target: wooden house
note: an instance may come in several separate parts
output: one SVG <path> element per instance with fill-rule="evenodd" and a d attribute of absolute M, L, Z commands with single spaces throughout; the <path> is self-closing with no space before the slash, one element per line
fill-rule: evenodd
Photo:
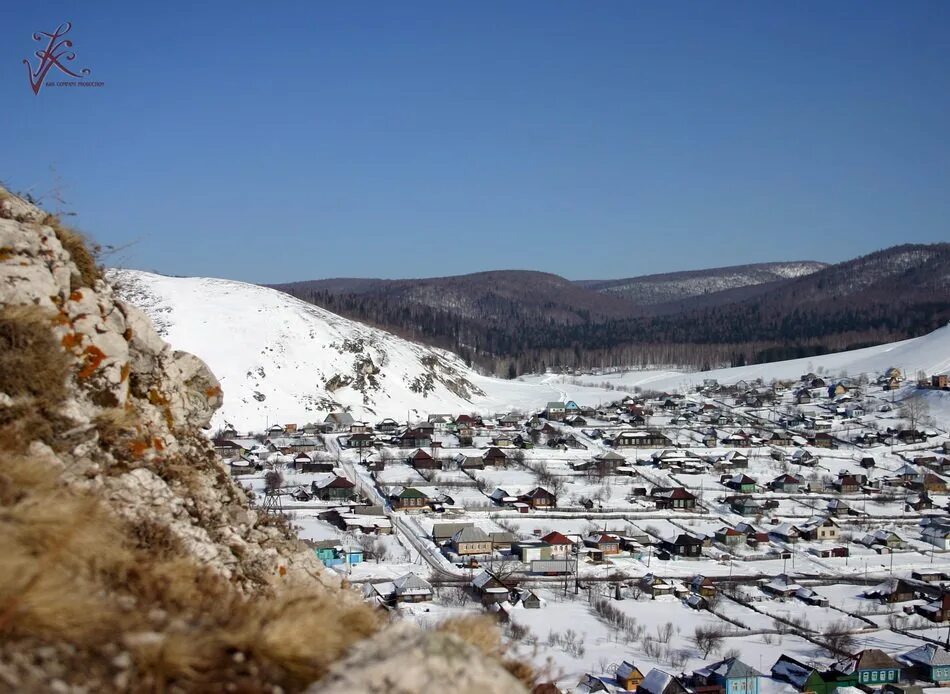
<path fill-rule="evenodd" d="M 508 462 L 508 457 L 502 449 L 496 446 L 492 446 L 486 450 L 482 457 L 485 464 L 496 467 L 506 467 Z"/>
<path fill-rule="evenodd" d="M 834 518 L 829 516 L 812 518 L 798 526 L 801 538 L 808 541 L 836 541 L 840 539 L 840 526 Z"/>
<path fill-rule="evenodd" d="M 690 558 L 700 557 L 703 544 L 702 540 L 686 533 L 682 533 L 672 540 L 664 540 L 660 542 L 660 548 L 672 556 L 676 556 Z"/>
<path fill-rule="evenodd" d="M 801 485 L 801 480 L 796 476 L 789 474 L 782 474 L 771 481 L 769 484 L 770 489 L 775 492 L 795 494 L 799 493 Z"/>
<path fill-rule="evenodd" d="M 805 664 L 789 656 L 782 654 L 770 670 L 773 679 L 787 683 L 803 694 L 833 694 L 839 685 L 837 676 L 833 672 L 820 670 Z"/>
<path fill-rule="evenodd" d="M 657 509 L 672 510 L 683 510 L 685 511 L 694 510 L 696 506 L 696 497 L 690 492 L 682 487 L 669 488 L 655 487 L 651 492 L 651 497 L 655 503 Z"/>
<path fill-rule="evenodd" d="M 623 660 L 617 668 L 615 672 L 615 678 L 617 685 L 626 691 L 637 691 L 640 684 L 644 680 L 644 675 L 635 664 L 627 660 Z"/>
<path fill-rule="evenodd" d="M 345 501 L 353 499 L 355 495 L 355 485 L 347 479 L 339 476 L 335 475 L 320 481 L 315 481 L 311 483 L 311 490 L 314 496 L 319 499 L 325 501 Z"/>
<path fill-rule="evenodd" d="M 599 533 L 589 536 L 584 539 L 585 546 L 594 548 L 600 550 L 603 555 L 612 555 L 620 553 L 620 539 L 616 536 L 605 533 Z"/>
<path fill-rule="evenodd" d="M 429 453 L 421 449 L 417 449 L 414 453 L 410 455 L 406 462 L 416 470 L 441 470 L 442 466 L 441 461 L 436 459 Z"/>
<path fill-rule="evenodd" d="M 430 500 L 426 494 L 412 487 L 406 487 L 395 490 L 389 497 L 390 502 L 395 510 L 401 510 L 412 511 L 421 510 L 429 506 Z"/>
<path fill-rule="evenodd" d="M 638 694 L 687 694 L 687 690 L 677 678 L 661 670 L 654 668 L 643 679 L 637 689 Z"/>
<path fill-rule="evenodd" d="M 540 487 L 536 487 L 526 494 L 520 496 L 519 501 L 527 504 L 534 509 L 541 509 L 552 508 L 556 506 L 556 497 L 550 492 Z"/>
<path fill-rule="evenodd" d="M 950 685 L 950 652 L 932 643 L 926 643 L 900 656 L 900 660 L 906 664 L 907 671 L 914 679 L 932 682 L 938 686 L 945 686 Z"/>
<path fill-rule="evenodd" d="M 835 672 L 845 675 L 854 676 L 857 684 L 876 688 L 888 683 L 893 684 L 901 681 L 903 669 L 901 664 L 879 649 L 871 648 L 860 651 L 854 656 L 845 659 L 835 664 L 833 668 Z"/>
<path fill-rule="evenodd" d="M 692 690 L 697 694 L 703 693 L 710 694 L 717 692 L 721 694 L 758 694 L 760 673 L 737 658 L 732 657 L 703 667 L 693 672 Z"/>
<path fill-rule="evenodd" d="M 469 525 L 458 530 L 451 538 L 451 544 L 452 548 L 455 553 L 463 556 L 489 554 L 492 552 L 492 542 L 490 536 L 478 527 L 473 525 Z"/>
<path fill-rule="evenodd" d="M 408 428 L 394 439 L 394 443 L 401 448 L 430 448 L 432 444 L 432 435 L 420 427 Z"/>

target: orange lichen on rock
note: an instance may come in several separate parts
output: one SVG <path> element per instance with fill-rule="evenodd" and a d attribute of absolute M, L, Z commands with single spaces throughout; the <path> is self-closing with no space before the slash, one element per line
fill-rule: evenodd
<path fill-rule="evenodd" d="M 88 345 L 83 352 L 83 357 L 85 365 L 77 376 L 81 379 L 88 379 L 97 371 L 103 361 L 106 357 L 105 353 L 99 348 L 94 345 Z"/>
<path fill-rule="evenodd" d="M 76 333 L 68 333 L 61 339 L 62 346 L 67 349 L 73 350 L 78 348 L 82 345 L 83 335 Z"/>

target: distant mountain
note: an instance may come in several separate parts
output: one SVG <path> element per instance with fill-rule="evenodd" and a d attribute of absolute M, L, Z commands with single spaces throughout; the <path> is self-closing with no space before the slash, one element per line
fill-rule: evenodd
<path fill-rule="evenodd" d="M 580 286 L 608 295 L 619 296 L 639 305 L 655 305 L 681 301 L 696 296 L 713 294 L 734 289 L 765 284 L 809 275 L 827 267 L 827 263 L 812 261 L 752 264 L 700 270 L 667 273 L 613 280 L 586 280 L 575 282 Z"/>
<path fill-rule="evenodd" d="M 281 285 L 277 288 L 346 316 L 386 328 L 405 336 L 455 351 L 467 361 L 508 376 L 555 367 L 573 367 L 670 365 L 701 368 L 798 357 L 918 336 L 939 327 L 950 318 L 950 244 L 898 246 L 832 266 L 810 261 L 743 266 L 615 280 L 569 281 L 555 275 L 520 270 L 418 280 L 324 280 Z"/>

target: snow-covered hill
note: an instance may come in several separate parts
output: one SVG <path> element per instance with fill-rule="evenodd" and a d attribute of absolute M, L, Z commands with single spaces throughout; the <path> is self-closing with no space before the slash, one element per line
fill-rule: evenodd
<path fill-rule="evenodd" d="M 806 373 L 813 372 L 827 377 L 848 376 L 854 377 L 863 374 L 879 375 L 892 366 L 898 367 L 912 380 L 920 370 L 928 374 L 945 373 L 950 369 L 950 324 L 921 337 L 862 349 L 793 360 L 699 372 L 681 372 L 666 370 L 641 370 L 576 376 L 548 375 L 524 377 L 523 381 L 536 384 L 556 385 L 563 382 L 600 385 L 607 384 L 620 390 L 635 389 L 672 391 L 685 390 L 702 383 L 704 379 L 715 379 L 724 385 L 743 380 L 749 381 L 760 378 L 767 382 L 773 379 L 796 379 Z"/>
<path fill-rule="evenodd" d="M 592 404 L 611 401 L 617 393 L 594 388 L 518 382 L 485 377 L 474 372 L 454 354 L 412 343 L 386 332 L 344 318 L 273 289 L 229 280 L 202 278 L 177 278 L 130 270 L 110 270 L 109 277 L 123 298 L 146 311 L 173 347 L 194 353 L 205 360 L 220 380 L 224 393 L 224 404 L 214 420 L 215 427 L 226 422 L 240 429 L 262 429 L 269 423 L 321 421 L 329 411 L 347 409 L 356 417 L 374 421 L 385 416 L 403 420 L 433 413 L 492 412 L 541 409 L 547 401 L 569 397 Z"/>

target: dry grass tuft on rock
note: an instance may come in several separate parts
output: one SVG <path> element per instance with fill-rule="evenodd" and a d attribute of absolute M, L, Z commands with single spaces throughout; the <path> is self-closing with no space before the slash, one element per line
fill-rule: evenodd
<path fill-rule="evenodd" d="M 59 402 L 66 394 L 66 382 L 70 366 L 70 358 L 58 343 L 51 330 L 53 314 L 49 311 L 35 306 L 12 306 L 0 309 L 0 391 L 12 397 L 33 396 L 51 402 Z"/>
<path fill-rule="evenodd" d="M 193 560 L 168 528 L 156 522 L 125 522 L 107 511 L 94 496 L 60 486 L 56 469 L 46 462 L 0 451 L 0 553 L 0 640 L 9 644 L 18 640 L 73 645 L 68 651 L 88 670 L 110 676 L 112 659 L 102 643 L 123 644 L 131 658 L 127 676 L 132 689 L 153 690 L 180 687 L 194 691 L 210 689 L 229 681 L 251 692 L 273 684 L 291 692 L 316 680 L 356 642 L 378 631 L 382 617 L 352 596 L 320 588 L 272 592 L 265 587 L 255 596 L 241 595 L 231 583 Z"/>
<path fill-rule="evenodd" d="M 439 627 L 440 631 L 456 635 L 475 647 L 487 657 L 499 661 L 506 670 L 528 688 L 532 688 L 537 680 L 538 673 L 527 663 L 520 659 L 511 659 L 506 657 L 507 647 L 502 641 L 500 628 L 496 620 L 485 615 L 462 617 L 445 621 Z"/>
<path fill-rule="evenodd" d="M 93 244 L 81 233 L 65 225 L 57 215 L 47 214 L 40 223 L 52 229 L 63 247 L 69 254 L 79 270 L 81 282 L 78 286 L 93 287 L 96 281 L 103 278 L 102 269 L 96 260 L 96 254 L 100 251 L 99 247 Z"/>

